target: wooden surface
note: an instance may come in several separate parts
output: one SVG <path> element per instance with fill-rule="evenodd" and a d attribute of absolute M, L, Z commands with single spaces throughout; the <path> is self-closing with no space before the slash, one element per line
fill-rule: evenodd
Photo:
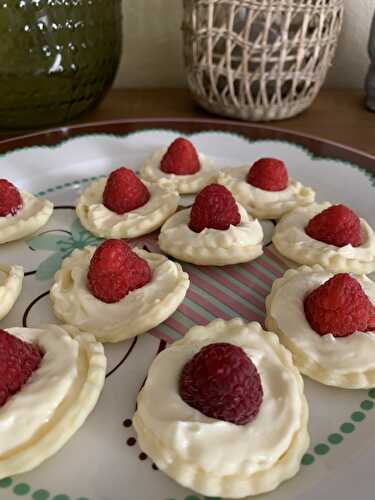
<path fill-rule="evenodd" d="M 299 116 L 285 121 L 272 122 L 273 126 L 289 130 L 310 134 L 347 145 L 371 154 L 375 155 L 375 114 L 366 110 L 364 106 L 364 96 L 361 91 L 351 90 L 323 90 L 320 94 L 311 108 Z M 133 90 L 112 90 L 97 108 L 84 114 L 78 119 L 69 123 L 78 123 L 97 122 L 115 119 L 132 118 L 220 118 L 204 111 L 195 104 L 187 89 L 135 89 Z M 0 131 L 0 138 L 6 138 L 25 133 L 25 131 L 16 132 Z"/>

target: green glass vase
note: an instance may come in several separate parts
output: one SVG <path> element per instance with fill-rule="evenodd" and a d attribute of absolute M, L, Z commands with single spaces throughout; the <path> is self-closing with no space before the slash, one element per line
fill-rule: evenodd
<path fill-rule="evenodd" d="M 65 122 L 92 107 L 100 100 L 113 81 L 119 63 L 121 52 L 121 0 L 0 0 L 0 128 L 16 128 L 37 127 Z"/>

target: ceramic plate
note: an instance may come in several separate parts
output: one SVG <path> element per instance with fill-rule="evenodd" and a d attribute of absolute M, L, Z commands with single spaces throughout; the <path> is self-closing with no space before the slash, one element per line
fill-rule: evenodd
<path fill-rule="evenodd" d="M 349 205 L 375 226 L 375 189 L 372 175 L 359 167 L 371 168 L 375 161 L 371 157 L 330 143 L 273 129 L 219 122 L 143 122 L 105 124 L 53 131 L 6 142 L 0 145 L 0 173 L 22 187 L 56 203 L 54 215 L 46 227 L 29 239 L 1 246 L 0 262 L 23 264 L 26 272 L 22 293 L 11 313 L 0 323 L 0 327 L 33 326 L 55 321 L 48 294 L 52 278 L 64 258 L 75 249 L 100 241 L 82 228 L 75 215 L 74 204 L 81 191 L 93 180 L 122 165 L 138 169 L 143 159 L 156 148 L 167 144 L 182 133 L 188 136 L 199 150 L 211 157 L 218 167 L 251 163 L 259 157 L 272 155 L 284 159 L 291 175 L 316 189 L 319 201 L 342 202 Z M 227 319 L 240 316 L 248 320 L 264 321 L 264 301 L 274 279 L 282 275 L 287 267 L 270 246 L 268 236 L 264 255 L 253 263 L 223 268 L 199 268 L 184 264 L 191 277 L 191 285 L 185 301 L 170 319 L 146 335 L 106 348 L 109 363 L 105 388 L 98 405 L 83 427 L 60 452 L 32 472 L 0 480 L 0 498 L 6 500 L 22 497 L 37 500 L 204 500 L 200 496 L 179 486 L 160 472 L 148 457 L 139 449 L 132 421 L 137 394 L 145 379 L 149 365 L 157 354 L 168 343 L 179 338 L 194 324 L 203 324 L 217 317 Z M 273 493 L 264 496 L 264 500 L 312 500 L 328 498 L 332 500 L 368 500 L 373 497 L 373 465 L 375 458 L 374 426 L 375 422 L 375 391 L 353 391 L 328 388 L 306 379 L 306 392 L 310 407 L 311 446 L 303 459 L 300 474 Z M 157 249 L 156 234 L 131 242 L 151 250 Z M 271 221 L 264 224 L 269 236 L 272 231 Z"/>

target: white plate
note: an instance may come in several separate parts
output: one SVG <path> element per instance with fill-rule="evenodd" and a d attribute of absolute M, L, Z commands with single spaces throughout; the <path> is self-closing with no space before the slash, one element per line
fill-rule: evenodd
<path fill-rule="evenodd" d="M 172 318 L 149 334 L 114 346 L 105 347 L 109 362 L 107 382 L 98 405 L 83 427 L 60 452 L 32 472 L 0 481 L 0 498 L 6 500 L 22 497 L 37 500 L 197 500 L 202 497 L 180 487 L 155 468 L 150 460 L 139 449 L 131 422 L 137 394 L 146 376 L 148 367 L 154 357 L 167 341 L 179 338 L 194 322 L 206 322 L 215 317 L 227 318 L 241 316 L 249 320 L 264 320 L 264 300 L 272 281 L 286 269 L 268 246 L 264 256 L 253 263 L 221 269 L 214 268 L 202 270 L 186 265 L 191 275 L 192 285 L 185 303 Z M 76 198 L 92 179 L 122 165 L 138 169 L 143 159 L 155 148 L 171 142 L 177 135 L 174 131 L 150 130 L 119 137 L 108 135 L 89 135 L 69 140 L 55 147 L 38 147 L 17 150 L 0 157 L 0 177 L 6 177 L 21 187 L 49 198 L 55 203 L 56 209 L 50 222 L 38 235 L 28 240 L 0 246 L 0 262 L 23 264 L 27 272 L 22 293 L 14 309 L 0 324 L 2 328 L 25 324 L 32 326 L 55 321 L 47 294 L 53 273 L 57 270 L 62 259 L 74 249 L 98 241 L 79 225 L 73 208 Z M 312 443 L 299 475 L 283 485 L 275 492 L 261 497 L 267 500 L 353 500 L 370 500 L 373 496 L 373 465 L 375 461 L 375 444 L 373 440 L 375 420 L 375 391 L 352 391 L 328 388 L 306 379 L 306 391 L 311 413 L 310 428 Z M 218 166 L 249 164 L 260 156 L 277 156 L 285 161 L 291 175 L 316 189 L 319 201 L 341 202 L 349 205 L 375 227 L 374 192 L 373 180 L 370 175 L 347 162 L 313 157 L 311 153 L 295 144 L 267 140 L 252 142 L 238 135 L 215 131 L 193 134 L 190 138 L 199 150 L 211 156 Z M 136 242 L 151 249 L 156 245 L 154 238 L 144 237 Z"/>

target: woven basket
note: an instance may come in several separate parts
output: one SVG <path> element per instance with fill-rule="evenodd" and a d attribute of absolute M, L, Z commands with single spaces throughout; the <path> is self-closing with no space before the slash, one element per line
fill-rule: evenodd
<path fill-rule="evenodd" d="M 247 120 L 264 121 L 288 118 L 298 114 L 310 106 L 322 85 L 334 55 L 343 19 L 343 0 L 184 0 L 184 18 L 183 25 L 185 62 L 189 87 L 199 104 L 207 110 L 222 115 Z"/>

